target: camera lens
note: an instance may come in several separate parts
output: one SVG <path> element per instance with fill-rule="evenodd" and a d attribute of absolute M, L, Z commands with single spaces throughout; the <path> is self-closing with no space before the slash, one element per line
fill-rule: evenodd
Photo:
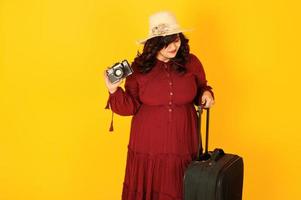
<path fill-rule="evenodd" d="M 119 68 L 114 71 L 114 75 L 119 78 L 122 77 L 123 73 L 123 71 Z"/>

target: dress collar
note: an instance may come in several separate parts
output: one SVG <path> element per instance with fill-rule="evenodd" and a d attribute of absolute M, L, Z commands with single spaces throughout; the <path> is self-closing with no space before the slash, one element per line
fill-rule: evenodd
<path fill-rule="evenodd" d="M 156 58 L 156 64 L 158 64 L 162 66 L 166 66 L 164 65 L 170 66 L 172 62 L 170 58 L 168 62 L 166 62 L 162 61 Z"/>

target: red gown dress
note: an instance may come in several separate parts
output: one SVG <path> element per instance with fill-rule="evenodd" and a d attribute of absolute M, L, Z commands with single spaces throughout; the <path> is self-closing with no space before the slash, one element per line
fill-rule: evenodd
<path fill-rule="evenodd" d="M 123 185 L 122 200 L 183 200 L 183 179 L 184 171 L 192 159 L 196 157 L 198 145 L 197 128 L 197 117 L 196 110 L 194 105 L 199 105 L 202 93 L 207 89 L 213 95 L 212 89 L 207 83 L 205 72 L 201 63 L 195 55 L 190 54 L 189 59 L 185 66 L 187 70 L 187 74 L 181 75 L 173 69 L 171 61 L 166 63 L 157 59 L 153 69 L 148 74 L 142 74 L 133 66 L 134 73 L 126 78 L 124 91 L 120 86 L 113 94 L 109 94 L 106 108 L 110 107 L 113 112 L 123 116 L 133 115 L 131 122 L 130 137 L 128 147 L 125 174 Z"/>

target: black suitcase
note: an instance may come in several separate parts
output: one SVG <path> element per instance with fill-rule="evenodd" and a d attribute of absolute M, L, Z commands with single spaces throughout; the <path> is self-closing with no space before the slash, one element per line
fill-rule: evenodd
<path fill-rule="evenodd" d="M 186 169 L 184 173 L 184 183 L 183 187 L 184 195 L 184 200 L 242 200 L 243 177 L 244 169 L 243 164 L 243 160 L 240 156 L 226 153 L 221 149 L 216 148 L 214 151 L 208 151 L 208 144 L 209 122 L 209 109 L 204 109 L 207 110 L 206 119 L 206 137 L 205 152 L 203 153 L 201 134 L 199 136 L 199 143 L 198 154 L 196 160 L 192 161 Z M 202 107 L 198 107 L 198 132 L 201 133 L 201 116 L 203 111 Z"/>

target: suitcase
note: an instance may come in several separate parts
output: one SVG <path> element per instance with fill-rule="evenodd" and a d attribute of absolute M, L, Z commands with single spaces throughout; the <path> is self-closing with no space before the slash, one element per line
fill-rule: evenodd
<path fill-rule="evenodd" d="M 202 107 L 198 107 L 197 114 L 198 112 L 198 130 L 199 145 L 198 149 L 197 158 L 189 164 L 184 173 L 183 187 L 184 195 L 184 200 L 242 200 L 243 178 L 244 169 L 243 160 L 240 156 L 233 154 L 224 153 L 223 149 L 217 148 L 212 151 L 208 151 L 209 116 L 209 109 L 205 109 L 206 111 L 206 135 L 205 152 L 203 153 L 201 134 L 201 116 L 203 111 Z"/>

